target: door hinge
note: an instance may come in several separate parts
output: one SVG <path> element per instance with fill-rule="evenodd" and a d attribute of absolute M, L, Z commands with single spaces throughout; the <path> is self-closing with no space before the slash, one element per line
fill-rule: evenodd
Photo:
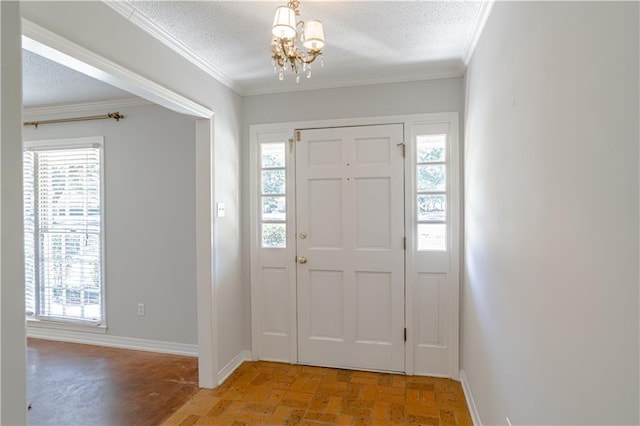
<path fill-rule="evenodd" d="M 405 326 L 404 331 L 404 340 L 406 343 L 407 339 L 407 329 Z"/>
<path fill-rule="evenodd" d="M 406 249 L 406 237 L 407 236 L 403 237 L 403 249 L 407 250 Z"/>
<path fill-rule="evenodd" d="M 298 143 L 301 139 L 301 132 L 299 131 L 297 131 L 295 132 L 296 136 L 296 140 Z"/>
<path fill-rule="evenodd" d="M 404 158 L 406 155 L 406 145 L 404 142 L 402 143 L 397 144 L 397 146 L 402 147 L 402 154 Z"/>

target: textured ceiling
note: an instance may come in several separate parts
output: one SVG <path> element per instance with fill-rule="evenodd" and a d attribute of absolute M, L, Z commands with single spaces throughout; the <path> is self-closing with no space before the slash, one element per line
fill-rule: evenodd
<path fill-rule="evenodd" d="M 275 9 L 287 1 L 149 1 L 129 0 L 105 3 L 141 27 L 188 56 L 195 58 L 198 65 L 242 95 L 389 82 L 395 82 L 461 76 L 465 68 L 465 55 L 469 55 L 487 9 L 487 1 L 301 1 L 301 20 L 316 19 L 323 21 L 326 42 L 323 68 L 315 61 L 311 79 L 302 78 L 298 85 L 290 72 L 282 83 L 273 72 L 269 50 L 270 30 Z M 23 68 L 24 104 L 28 107 L 132 98 L 130 94 L 98 81 L 27 51 L 23 51 Z"/>
<path fill-rule="evenodd" d="M 300 7 L 302 20 L 317 19 L 323 22 L 326 41 L 323 70 L 315 63 L 311 80 L 301 82 L 297 87 L 290 74 L 284 83 L 278 81 L 272 70 L 269 50 L 270 30 L 275 8 L 287 2 L 257 1 L 143 1 L 133 0 L 126 3 L 128 16 L 151 22 L 187 47 L 230 80 L 240 93 L 247 94 L 290 90 L 298 88 L 329 87 L 371 83 L 414 80 L 446 76 L 461 75 L 464 71 L 463 59 L 475 34 L 478 20 L 482 18 L 483 3 L 479 1 L 456 2 L 412 1 L 303 1 Z"/>
<path fill-rule="evenodd" d="M 23 49 L 23 106 L 30 107 L 69 104 L 121 99 L 129 99 L 135 97 L 129 93 L 113 87 L 45 58 Z"/>

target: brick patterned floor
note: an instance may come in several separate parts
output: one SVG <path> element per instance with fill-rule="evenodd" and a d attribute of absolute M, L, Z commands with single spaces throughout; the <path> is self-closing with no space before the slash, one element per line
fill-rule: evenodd
<path fill-rule="evenodd" d="M 348 425 L 473 425 L 471 420 L 460 383 L 449 379 L 367 372 L 285 364 L 259 361 L 243 363 L 222 385 L 215 389 L 202 389 L 164 423 L 165 426 L 216 425 L 315 425 L 327 424 Z"/>

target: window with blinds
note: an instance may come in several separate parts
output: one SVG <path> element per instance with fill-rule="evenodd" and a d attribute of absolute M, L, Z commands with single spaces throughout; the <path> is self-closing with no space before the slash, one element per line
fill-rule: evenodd
<path fill-rule="evenodd" d="M 25 240 L 26 316 L 40 319 L 102 324 L 104 317 L 103 246 L 103 220 L 102 161 L 103 139 L 99 137 L 25 143 L 24 162 L 24 220 Z"/>

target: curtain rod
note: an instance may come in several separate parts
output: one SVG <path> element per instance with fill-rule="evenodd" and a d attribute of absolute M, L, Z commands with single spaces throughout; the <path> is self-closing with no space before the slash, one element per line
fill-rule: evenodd
<path fill-rule="evenodd" d="M 104 115 L 88 116 L 82 117 L 68 118 L 47 120 L 37 121 L 24 122 L 23 125 L 28 126 L 32 125 L 37 129 L 39 125 L 43 124 L 62 123 L 66 122 L 87 121 L 92 120 L 111 119 L 115 119 L 117 122 L 125 116 L 118 112 L 114 112 Z"/>

